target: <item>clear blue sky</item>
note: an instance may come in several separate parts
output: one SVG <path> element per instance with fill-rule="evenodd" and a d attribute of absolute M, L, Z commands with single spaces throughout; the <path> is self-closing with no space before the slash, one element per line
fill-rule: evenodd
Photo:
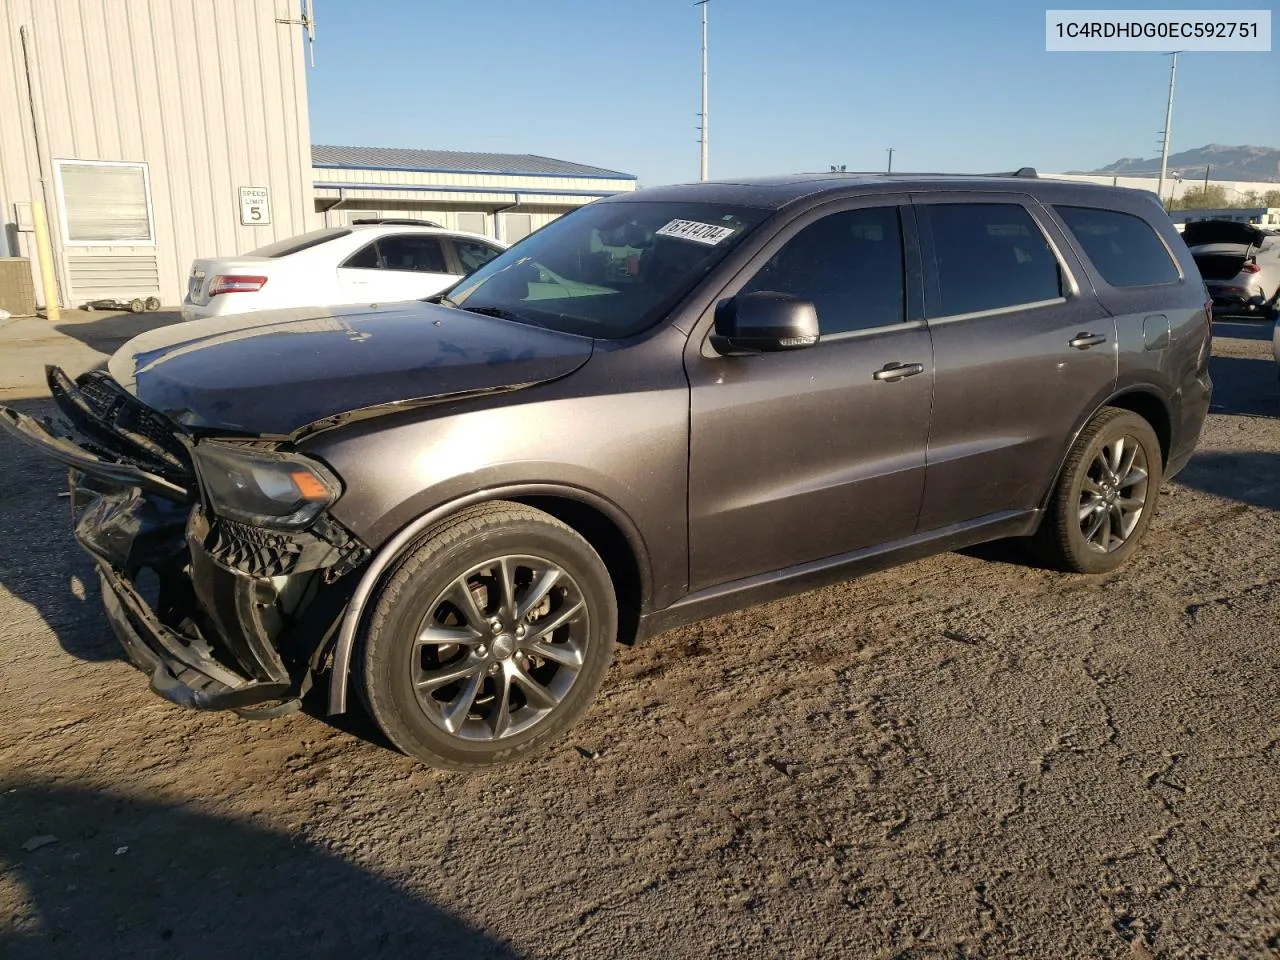
<path fill-rule="evenodd" d="M 1046 53 L 1043 5 L 1007 0 L 866 2 L 847 0 L 711 0 L 710 174 L 719 177 L 815 170 L 842 163 L 850 169 L 882 169 L 888 145 L 895 147 L 894 169 L 972 172 L 1030 165 L 1049 171 L 1096 168 L 1122 157 L 1156 156 L 1167 91 L 1169 58 L 1150 53 Z M 314 143 L 535 153 L 634 173 L 645 186 L 698 179 L 700 12 L 687 0 L 633 0 L 629 3 L 576 0 L 316 0 L 318 66 L 308 74 Z M 1280 43 L 1269 53 L 1184 53 L 1180 59 L 1171 152 L 1212 143 L 1280 146 Z M 1200 2 L 1185 9 L 1239 9 L 1263 4 Z M 1160 4 L 1126 3 L 1121 9 L 1165 8 Z M 1097 1 L 1055 7 L 1101 8 Z"/>

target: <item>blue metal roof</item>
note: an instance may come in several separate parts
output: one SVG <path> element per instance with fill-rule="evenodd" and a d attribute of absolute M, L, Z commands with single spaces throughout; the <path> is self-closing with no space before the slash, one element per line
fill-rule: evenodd
<path fill-rule="evenodd" d="M 435 173 L 460 173 L 510 176 L 595 178 L 637 180 L 634 175 L 597 167 L 534 155 L 437 150 L 312 145 L 312 167 Z"/>

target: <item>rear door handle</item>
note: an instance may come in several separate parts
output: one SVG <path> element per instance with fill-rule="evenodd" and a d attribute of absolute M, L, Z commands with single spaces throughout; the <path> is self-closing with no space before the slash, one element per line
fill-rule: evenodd
<path fill-rule="evenodd" d="M 924 365 L 920 363 L 905 363 L 893 362 L 886 365 L 881 369 L 873 373 L 873 379 L 884 382 L 891 382 L 924 373 Z"/>
<path fill-rule="evenodd" d="M 1069 341 L 1069 346 L 1081 350 L 1088 349 L 1092 347 L 1106 342 L 1107 336 L 1100 334 L 1092 334 L 1081 332 L 1076 337 Z"/>

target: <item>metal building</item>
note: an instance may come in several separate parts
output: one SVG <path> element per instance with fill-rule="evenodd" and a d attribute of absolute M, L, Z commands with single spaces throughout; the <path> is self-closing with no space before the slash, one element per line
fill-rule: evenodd
<path fill-rule="evenodd" d="M 633 175 L 538 156 L 311 146 L 306 79 L 304 4 L 301 0 L 0 0 L 0 258 L 28 258 L 30 263 L 1 263 L 0 282 L 29 271 L 37 293 L 41 288 L 32 205 L 42 203 L 48 217 L 55 297 L 66 308 L 99 299 L 157 298 L 167 306 L 181 302 L 193 258 L 236 255 L 328 223 L 378 216 L 412 217 L 513 242 L 556 217 L 599 197 L 636 188 Z"/>
<path fill-rule="evenodd" d="M 433 150 L 350 147 L 317 145 L 311 150 L 316 207 L 324 216 L 326 225 L 344 225 L 355 219 L 378 216 L 426 219 L 446 227 L 484 234 L 512 243 L 559 216 L 600 197 L 636 189 L 636 177 L 629 174 L 541 156 Z"/>
<path fill-rule="evenodd" d="M 48 212 L 58 295 L 64 307 L 99 298 L 156 296 L 167 305 L 178 302 L 193 257 L 247 250 L 319 225 L 310 177 L 310 134 L 298 0 L 0 0 L 0 256 L 30 257 L 39 290 L 31 217 L 31 202 L 42 201 Z"/>

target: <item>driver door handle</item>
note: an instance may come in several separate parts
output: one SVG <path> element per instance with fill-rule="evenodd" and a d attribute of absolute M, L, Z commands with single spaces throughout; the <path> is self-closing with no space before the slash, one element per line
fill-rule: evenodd
<path fill-rule="evenodd" d="M 924 365 L 920 363 L 909 363 L 891 362 L 873 373 L 873 379 L 882 382 L 891 382 L 924 373 Z"/>
<path fill-rule="evenodd" d="M 1077 349 L 1084 350 L 1106 342 L 1106 336 L 1101 334 L 1093 334 L 1083 332 L 1076 334 L 1076 337 L 1069 341 L 1069 346 Z"/>

